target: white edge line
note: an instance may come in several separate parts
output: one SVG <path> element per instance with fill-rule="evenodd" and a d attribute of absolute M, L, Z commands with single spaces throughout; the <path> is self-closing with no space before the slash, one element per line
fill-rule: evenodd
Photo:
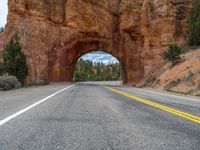
<path fill-rule="evenodd" d="M 44 102 L 48 100 L 54 96 L 70 88 L 74 86 L 75 85 L 71 85 L 71 86 L 66 87 L 63 89 L 59 91 L 58 91 L 47 97 L 42 99 L 35 103 L 21 110 L 6 118 L 0 121 L 0 126 L 4 125 L 4 124 L 13 119 L 16 118 L 16 117 L 21 115 L 31 109 Z"/>

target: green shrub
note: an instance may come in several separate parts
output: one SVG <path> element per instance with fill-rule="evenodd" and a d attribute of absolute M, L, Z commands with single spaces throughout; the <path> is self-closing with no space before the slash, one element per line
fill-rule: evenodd
<path fill-rule="evenodd" d="M 200 93 L 196 94 L 195 95 L 195 96 L 200 97 Z"/>
<path fill-rule="evenodd" d="M 189 41 L 191 46 L 196 46 L 200 45 L 200 0 L 192 0 L 193 6 L 193 7 L 190 14 L 189 25 Z"/>
<path fill-rule="evenodd" d="M 169 83 L 164 87 L 167 91 L 171 91 L 172 88 L 176 86 L 180 83 L 181 83 L 181 80 L 179 78 L 178 80 L 172 81 Z"/>
<path fill-rule="evenodd" d="M 5 68 L 4 64 L 0 63 L 0 76 L 1 76 L 7 72 L 5 72 Z"/>
<path fill-rule="evenodd" d="M 5 91 L 13 89 L 18 88 L 22 85 L 21 84 L 17 79 L 15 76 L 3 75 L 4 76 L 0 76 L 0 90 L 4 90 Z"/>
<path fill-rule="evenodd" d="M 22 83 L 24 83 L 24 80 L 25 78 L 28 74 L 28 67 L 26 63 L 26 58 L 24 54 L 22 53 L 20 44 L 19 39 L 19 37 L 17 33 L 15 33 L 11 39 L 6 45 L 2 53 L 1 57 L 3 64 L 2 63 L 3 71 L 5 72 L 9 74 L 9 75 L 16 76 L 18 80 Z"/>
<path fill-rule="evenodd" d="M 177 64 L 181 59 L 180 54 L 184 53 L 185 51 L 185 50 L 181 48 L 177 45 L 176 44 L 174 45 L 170 45 L 168 49 L 165 51 L 164 55 L 165 59 L 172 61 L 172 64 L 173 66 Z"/>

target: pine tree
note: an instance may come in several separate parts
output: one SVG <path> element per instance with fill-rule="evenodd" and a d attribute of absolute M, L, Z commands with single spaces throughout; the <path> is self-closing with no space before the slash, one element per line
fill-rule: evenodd
<path fill-rule="evenodd" d="M 195 46 L 200 45 L 200 0 L 192 0 L 193 6 L 192 10 L 190 14 L 189 27 L 189 41 L 191 46 Z"/>
<path fill-rule="evenodd" d="M 22 83 L 24 83 L 24 80 L 25 78 L 28 74 L 28 67 L 26 63 L 26 58 L 24 54 L 22 53 L 20 44 L 19 39 L 19 37 L 17 33 L 15 33 L 12 37 L 11 39 L 6 45 L 2 53 L 1 59 L 2 57 L 2 59 L 5 72 L 6 72 L 10 75 L 16 76 L 18 80 Z"/>
<path fill-rule="evenodd" d="M 81 81 L 100 81 L 105 80 L 109 81 L 114 80 L 120 80 L 121 76 L 120 75 L 121 71 L 120 64 L 116 63 L 117 64 L 112 64 L 106 65 L 102 63 L 93 63 L 92 61 L 80 59 L 77 63 L 76 66 L 74 73 L 74 81 L 80 82 Z"/>

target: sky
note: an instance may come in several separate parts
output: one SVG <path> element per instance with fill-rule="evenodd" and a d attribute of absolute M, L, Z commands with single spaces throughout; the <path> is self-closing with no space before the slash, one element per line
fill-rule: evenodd
<path fill-rule="evenodd" d="M 94 62 L 92 63 L 98 63 L 100 62 L 106 64 L 106 65 L 111 64 L 119 63 L 119 62 L 116 58 L 109 54 L 105 53 L 101 51 L 97 51 L 90 53 L 86 54 L 81 57 L 83 60 L 89 60 Z"/>
<path fill-rule="evenodd" d="M 8 13 L 7 0 L 0 0 L 0 27 L 4 27 L 6 23 L 7 13 Z"/>
<path fill-rule="evenodd" d="M 106 64 L 118 63 L 118 60 L 114 57 L 113 56 L 103 52 L 99 51 L 91 53 L 89 53 L 81 57 L 85 60 L 89 60 L 94 62 L 95 63 L 102 62 Z M 8 12 L 8 8 L 7 4 L 8 0 L 0 0 L 0 27 L 4 27 L 6 25 L 6 21 Z"/>

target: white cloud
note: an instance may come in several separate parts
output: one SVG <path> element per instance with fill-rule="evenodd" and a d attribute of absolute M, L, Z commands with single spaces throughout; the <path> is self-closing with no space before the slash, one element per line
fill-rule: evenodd
<path fill-rule="evenodd" d="M 8 0 L 0 0 L 0 27 L 4 27 L 7 21 L 8 7 L 7 2 L 8 4 Z"/>
<path fill-rule="evenodd" d="M 109 54 L 99 51 L 95 52 L 94 52 L 83 55 L 81 58 L 85 60 L 89 60 L 93 62 L 94 63 L 102 62 L 103 63 L 107 65 L 108 64 L 119 63 L 119 62 L 116 58 Z"/>

